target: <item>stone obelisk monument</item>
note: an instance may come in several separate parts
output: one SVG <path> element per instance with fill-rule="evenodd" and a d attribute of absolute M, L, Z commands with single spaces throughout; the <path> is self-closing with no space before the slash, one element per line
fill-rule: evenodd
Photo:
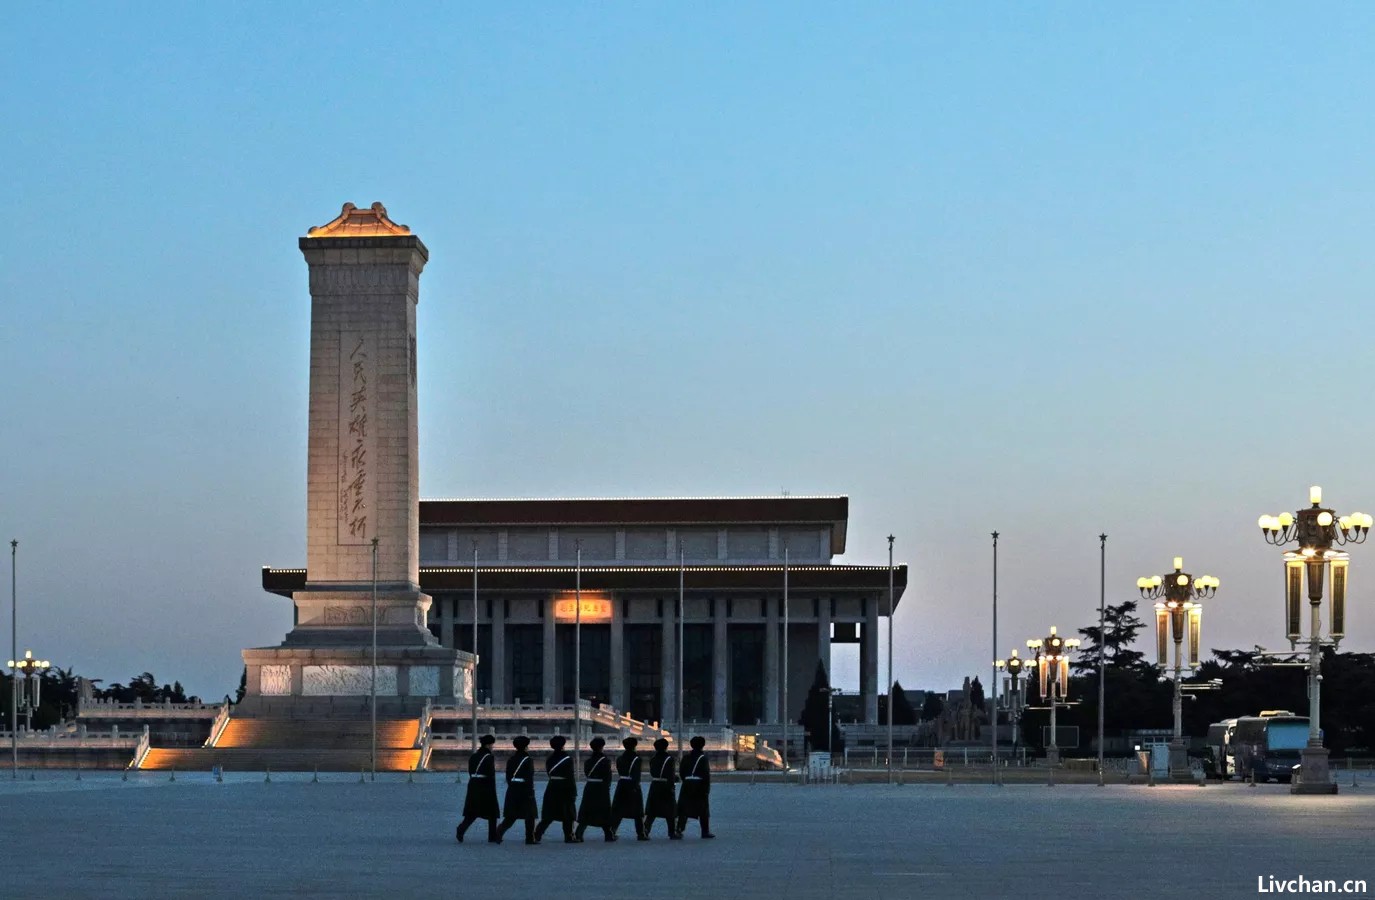
<path fill-rule="evenodd" d="M 377 691 L 391 709 L 410 714 L 427 697 L 466 701 L 471 691 L 472 656 L 440 647 L 426 625 L 432 599 L 420 589 L 418 573 L 418 466 L 416 320 L 420 276 L 428 259 L 428 249 L 407 227 L 392 222 L 380 202 L 365 210 L 346 203 L 340 216 L 298 240 L 308 266 L 312 305 L 309 392 L 307 570 L 305 587 L 294 594 L 295 626 L 279 647 L 244 650 L 249 682 L 244 712 L 290 711 L 304 697 L 317 709 L 324 697 L 343 707 L 357 706 L 341 698 L 369 697 L 372 687 L 373 610 L 376 596 Z"/>

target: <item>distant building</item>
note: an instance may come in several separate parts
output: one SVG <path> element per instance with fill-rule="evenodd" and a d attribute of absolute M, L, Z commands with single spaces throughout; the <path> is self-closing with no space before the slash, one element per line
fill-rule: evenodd
<path fill-rule="evenodd" d="M 740 726 L 780 722 L 784 551 L 788 557 L 788 705 L 792 722 L 798 719 L 819 658 L 830 672 L 832 643 L 859 643 L 861 696 L 854 698 L 857 719 L 878 722 L 878 641 L 881 617 L 887 615 L 888 567 L 835 565 L 831 558 L 845 551 L 848 497 L 784 497 L 766 498 L 648 499 L 422 500 L 419 505 L 419 585 L 433 600 L 427 625 L 443 647 L 473 651 L 473 552 L 477 554 L 477 694 L 491 703 L 569 703 L 574 694 L 576 560 L 581 549 L 582 695 L 643 720 L 671 723 L 675 716 L 679 547 L 685 599 L 683 713 L 686 721 Z M 289 599 L 306 583 L 303 569 L 263 569 L 263 588 Z M 899 601 L 908 579 L 906 566 L 894 569 L 895 593 Z"/>

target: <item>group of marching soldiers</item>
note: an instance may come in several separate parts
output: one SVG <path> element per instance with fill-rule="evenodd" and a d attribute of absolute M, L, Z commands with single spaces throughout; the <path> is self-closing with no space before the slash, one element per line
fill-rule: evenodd
<path fill-rule="evenodd" d="M 702 838 L 714 838 L 709 827 L 710 768 L 702 736 L 690 740 L 691 751 L 682 760 L 682 787 L 676 799 L 673 789 L 680 776 L 666 739 L 654 741 L 655 754 L 647 760 L 650 781 L 647 800 L 641 793 L 643 758 L 635 751 L 639 741 L 632 736 L 622 740 L 624 751 L 614 761 L 604 753 L 605 739 L 596 736 L 589 741 L 590 754 L 583 764 L 584 782 L 582 801 L 578 806 L 573 757 L 564 750 L 565 737 L 553 736 L 544 766 L 548 780 L 541 807 L 537 809 L 534 781 L 535 759 L 527 752 L 529 738 L 520 734 L 513 739 L 515 752 L 507 761 L 505 775 L 507 789 L 499 817 L 493 735 L 480 737 L 480 749 L 469 758 L 469 779 L 461 823 L 456 828 L 456 840 L 462 844 L 467 829 L 478 819 L 488 820 L 488 842 L 499 844 L 516 821 L 525 820 L 525 844 L 538 844 L 551 824 L 560 823 L 566 843 L 581 843 L 588 827 L 601 828 L 605 841 L 615 841 L 620 823 L 627 818 L 633 821 L 637 840 L 649 840 L 654 821 L 663 818 L 670 839 L 681 839 L 688 819 L 698 819 Z"/>

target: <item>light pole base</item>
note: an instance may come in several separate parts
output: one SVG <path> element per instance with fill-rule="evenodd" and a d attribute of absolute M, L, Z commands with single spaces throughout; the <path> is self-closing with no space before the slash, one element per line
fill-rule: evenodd
<path fill-rule="evenodd" d="M 1048 748 L 1046 752 L 1046 762 L 1049 766 L 1058 767 L 1060 764 L 1060 753 L 1058 748 Z"/>
<path fill-rule="evenodd" d="M 1181 740 L 1172 740 L 1169 745 L 1168 752 L 1168 759 L 1169 781 L 1177 783 L 1195 783 L 1188 758 L 1186 744 Z"/>
<path fill-rule="evenodd" d="M 1324 747 L 1306 747 L 1300 752 L 1301 768 L 1301 777 L 1291 784 L 1290 794 L 1330 795 L 1339 793 L 1337 784 L 1331 781 L 1329 766 L 1329 751 Z"/>

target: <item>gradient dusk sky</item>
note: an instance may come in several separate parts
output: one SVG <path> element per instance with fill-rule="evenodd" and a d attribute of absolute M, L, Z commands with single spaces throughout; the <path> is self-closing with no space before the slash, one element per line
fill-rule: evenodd
<path fill-rule="evenodd" d="M 1036 4 L 608 3 L 416 4 L 18 4 L 5 15 L 0 156 L 10 223 L 1 254 L 0 538 L 18 538 L 19 645 L 108 682 L 146 670 L 212 699 L 235 689 L 242 647 L 274 645 L 291 626 L 290 603 L 261 591 L 259 567 L 304 565 L 308 290 L 296 237 L 336 216 L 343 202 L 381 202 L 431 248 L 419 309 L 422 497 L 849 495 L 848 563 L 884 563 L 889 532 L 912 575 L 896 621 L 896 676 L 908 687 L 952 687 L 990 663 L 990 530 L 1001 530 L 999 650 L 1097 621 L 1099 531 L 1108 532 L 1108 603 L 1134 598 L 1136 576 L 1165 571 L 1174 555 L 1223 582 L 1203 621 L 1207 646 L 1282 645 L 1281 559 L 1257 532 L 1256 517 L 1304 505 L 1312 482 L 1339 511 L 1375 511 L 1370 373 L 1375 317 L 1375 4 Z M 1353 551 L 1348 649 L 1375 650 L 1375 546 Z M 837 651 L 837 683 L 857 684 L 857 654 Z"/>

